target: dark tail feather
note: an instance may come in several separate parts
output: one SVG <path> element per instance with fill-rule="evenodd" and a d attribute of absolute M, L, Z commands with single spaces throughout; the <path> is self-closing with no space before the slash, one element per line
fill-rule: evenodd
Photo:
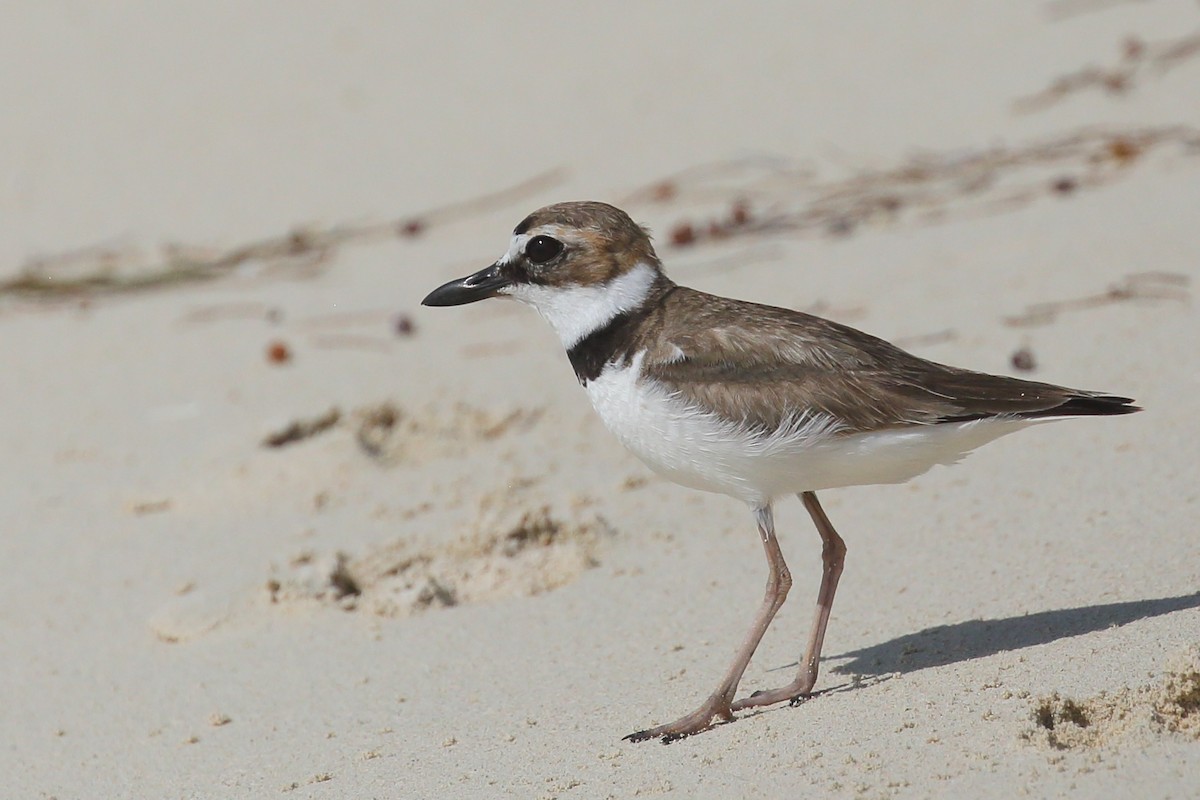
<path fill-rule="evenodd" d="M 1134 413 L 1142 410 L 1140 406 L 1133 405 L 1134 399 L 1110 395 L 1088 394 L 1071 395 L 1059 405 L 1028 411 L 1014 410 L 990 411 L 944 417 L 936 421 L 940 423 L 964 422 L 1001 417 L 1012 419 L 1031 419 L 1076 416 L 1118 415 Z"/>
<path fill-rule="evenodd" d="M 1133 399 L 1108 395 L 1078 395 L 1069 398 L 1060 405 L 1045 409 L 1017 414 L 1018 418 L 1027 419 L 1064 416 L 1114 415 L 1135 413 L 1143 409 L 1133 404 Z"/>

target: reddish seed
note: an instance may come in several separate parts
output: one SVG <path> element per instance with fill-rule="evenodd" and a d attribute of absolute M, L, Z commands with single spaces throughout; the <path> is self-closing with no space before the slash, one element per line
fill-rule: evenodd
<path fill-rule="evenodd" d="M 272 342 L 268 345 L 266 353 L 268 362 L 273 364 L 280 365 L 288 363 L 292 357 L 291 349 L 283 342 L 277 340 Z"/>
<path fill-rule="evenodd" d="M 680 223 L 672 229 L 670 238 L 673 245 L 679 247 L 686 246 L 694 243 L 696 239 L 696 232 L 690 223 Z"/>
<path fill-rule="evenodd" d="M 675 184 L 669 181 L 664 181 L 651 188 L 651 196 L 654 202 L 665 202 L 674 198 L 677 193 L 677 188 Z"/>
<path fill-rule="evenodd" d="M 1126 76 L 1118 74 L 1113 74 L 1106 76 L 1103 80 L 1103 85 L 1109 91 L 1115 93 L 1122 93 L 1128 89 L 1128 80 Z"/>
<path fill-rule="evenodd" d="M 398 231 L 401 236 L 412 238 L 420 235 L 425 232 L 426 224 L 422 219 L 414 218 L 398 224 Z"/>
<path fill-rule="evenodd" d="M 410 336 L 415 333 L 415 325 L 410 317 L 404 314 L 400 314 L 394 320 L 393 328 L 396 335 L 403 337 Z"/>
<path fill-rule="evenodd" d="M 743 201 L 737 201 L 732 207 L 730 220 L 733 225 L 738 227 L 746 225 L 750 220 L 751 216 L 748 204 Z"/>
<path fill-rule="evenodd" d="M 1011 357 L 1011 363 L 1014 368 L 1020 371 L 1033 371 L 1037 366 L 1035 357 L 1031 349 L 1027 347 L 1022 347 L 1013 353 Z"/>

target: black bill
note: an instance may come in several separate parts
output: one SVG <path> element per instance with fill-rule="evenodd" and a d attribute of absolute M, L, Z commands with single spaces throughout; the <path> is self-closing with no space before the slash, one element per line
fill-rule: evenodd
<path fill-rule="evenodd" d="M 423 306 L 455 306 L 474 302 L 495 296 L 503 288 L 511 284 L 511 280 L 503 274 L 499 264 L 495 264 L 466 277 L 448 282 L 429 293 L 422 301 Z"/>

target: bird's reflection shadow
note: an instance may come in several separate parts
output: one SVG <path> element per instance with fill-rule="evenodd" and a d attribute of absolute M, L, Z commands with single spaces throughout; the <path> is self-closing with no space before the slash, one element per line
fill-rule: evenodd
<path fill-rule="evenodd" d="M 864 676 L 880 676 L 895 673 L 908 673 L 1021 649 L 1179 611 L 1200 608 L 1200 592 L 1179 596 L 1054 610 L 1007 618 L 969 621 L 933 627 L 853 651 L 829 656 L 830 660 L 851 659 L 832 667 L 832 672 Z"/>

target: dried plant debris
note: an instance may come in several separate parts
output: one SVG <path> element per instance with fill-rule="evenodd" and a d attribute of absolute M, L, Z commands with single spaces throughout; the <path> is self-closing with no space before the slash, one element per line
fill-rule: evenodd
<path fill-rule="evenodd" d="M 384 456 L 385 448 L 401 417 L 401 412 L 394 404 L 386 402 L 377 406 L 361 409 L 357 415 L 356 439 L 360 447 L 367 453 L 376 458 Z"/>
<path fill-rule="evenodd" d="M 1124 302 L 1186 302 L 1190 299 L 1189 289 L 1190 279 L 1187 275 L 1164 272 L 1145 272 L 1129 275 L 1099 293 L 1072 299 L 1037 303 L 1029 306 L 1019 314 L 1006 317 L 1003 322 L 1010 327 L 1028 327 L 1051 324 L 1064 312 L 1084 310 Z"/>
<path fill-rule="evenodd" d="M 1200 740 L 1200 646 L 1194 646 L 1174 660 L 1160 682 L 1155 685 L 1124 689 L 1083 700 L 1076 700 L 1056 694 L 1040 699 L 1033 712 L 1034 727 L 1025 734 L 1026 738 L 1059 749 L 1092 748 L 1103 747 L 1127 737 L 1150 738 L 1165 735 L 1177 735 Z"/>
<path fill-rule="evenodd" d="M 601 517 L 563 519 L 546 507 L 522 510 L 510 502 L 498 512 L 484 501 L 479 518 L 463 536 L 449 543 L 420 546 L 406 539 L 380 546 L 355 559 L 341 552 L 323 558 L 304 553 L 266 583 L 271 603 L 318 602 L 344 609 L 391 617 L 403 617 L 434 609 L 511 597 L 536 595 L 566 585 L 585 570 L 597 565 L 597 547 L 612 532 Z"/>
<path fill-rule="evenodd" d="M 693 165 L 633 191 L 618 201 L 617 205 L 624 207 L 647 203 L 660 204 L 683 202 L 707 202 L 726 203 L 733 197 L 740 197 L 740 203 L 749 204 L 764 192 L 775 190 L 793 190 L 798 186 L 816 184 L 817 170 L 810 165 L 798 164 L 786 158 L 768 155 L 752 155 Z"/>
<path fill-rule="evenodd" d="M 563 182 L 566 172 L 557 169 L 533 177 L 514 186 L 397 221 L 300 226 L 280 234 L 228 248 L 216 248 L 168 243 L 151 256 L 135 246 L 98 246 L 30 258 L 12 278 L 0 279 L 0 295 L 51 300 L 137 292 L 212 281 L 251 267 L 286 267 L 292 275 L 319 270 L 344 246 L 415 237 L 434 227 L 508 205 Z"/>
<path fill-rule="evenodd" d="M 1046 197 L 1070 195 L 1105 185 L 1126 176 L 1130 167 L 1167 152 L 1200 157 L 1200 130 L 1183 126 L 1154 128 L 1120 129 L 1090 128 L 1062 136 L 1020 144 L 913 156 L 890 168 L 853 170 L 849 176 L 827 181 L 816 181 L 811 170 L 775 160 L 738 161 L 673 176 L 665 182 L 673 188 L 666 192 L 662 181 L 634 194 L 631 199 L 711 207 L 674 224 L 667 239 L 676 247 L 690 247 L 737 237 L 790 233 L 849 236 L 866 224 L 934 224 L 965 217 L 1003 213 L 1021 208 Z"/>
<path fill-rule="evenodd" d="M 381 463 L 390 464 L 449 454 L 465 443 L 484 442 L 497 439 L 510 432 L 528 430 L 539 421 L 545 410 L 540 407 L 493 411 L 463 403 L 431 405 L 416 411 L 405 410 L 390 400 L 344 413 L 335 407 L 317 416 L 296 419 L 264 437 L 262 447 L 277 448 L 303 441 L 339 427 L 351 429 L 361 450 Z"/>
<path fill-rule="evenodd" d="M 310 418 L 293 420 L 284 427 L 267 435 L 262 442 L 262 446 L 270 448 L 278 448 L 308 439 L 329 430 L 338 424 L 342 417 L 342 412 L 337 407 L 333 407 L 321 415 Z"/>
<path fill-rule="evenodd" d="M 1159 42 L 1146 42 L 1135 37 L 1129 37 L 1120 46 L 1120 51 L 1115 63 L 1108 66 L 1088 66 L 1056 78 L 1047 87 L 1036 93 L 1019 99 L 1015 104 L 1015 111 L 1026 113 L 1042 110 L 1060 102 L 1070 96 L 1089 90 L 1097 90 L 1110 95 L 1119 95 L 1131 91 L 1147 77 L 1160 77 L 1184 63 L 1200 56 L 1200 30 L 1188 34 Z"/>

